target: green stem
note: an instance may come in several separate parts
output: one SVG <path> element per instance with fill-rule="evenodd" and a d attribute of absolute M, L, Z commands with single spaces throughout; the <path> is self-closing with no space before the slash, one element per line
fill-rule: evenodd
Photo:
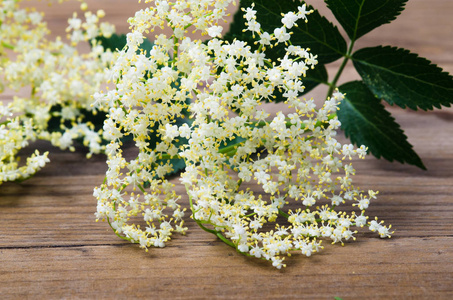
<path fill-rule="evenodd" d="M 189 202 L 190 208 L 192 212 L 192 217 L 195 221 L 203 230 L 216 235 L 216 231 L 209 229 L 204 226 L 201 221 L 196 219 L 195 214 L 195 210 L 193 205 L 193 201 L 191 196 L 189 192 L 189 188 L 188 184 L 185 185 L 186 191 L 186 192 L 189 198 Z"/>
<path fill-rule="evenodd" d="M 112 226 L 110 221 L 108 217 L 107 220 L 107 221 L 109 225 L 117 236 L 122 239 L 124 240 L 131 241 L 130 238 L 128 238 L 119 234 Z"/>
<path fill-rule="evenodd" d="M 168 154 L 161 154 L 160 157 L 160 159 L 170 160 L 171 159 L 180 159 L 182 158 L 178 155 L 174 156 L 172 156 Z"/>
<path fill-rule="evenodd" d="M 235 244 L 222 235 L 222 233 L 218 231 L 207 228 L 203 225 L 202 225 L 201 221 L 196 219 L 194 215 L 195 210 L 194 210 L 192 197 L 190 195 L 188 191 L 189 191 L 189 188 L 187 184 L 185 186 L 187 194 L 188 194 L 189 198 L 189 202 L 190 208 L 192 212 L 192 216 L 196 223 L 205 231 L 211 233 L 215 235 L 225 243 L 230 246 L 234 248 L 236 248 Z"/>
<path fill-rule="evenodd" d="M 175 63 L 178 57 L 178 51 L 179 51 L 178 47 L 178 43 L 179 41 L 177 37 L 175 35 L 174 40 L 174 47 L 173 51 L 174 51 L 173 56 L 173 60 Z"/>
<path fill-rule="evenodd" d="M 138 186 L 142 193 L 146 193 L 144 187 L 140 184 L 138 184 Z"/>
<path fill-rule="evenodd" d="M 328 98 L 332 96 L 333 92 L 337 87 L 337 83 L 348 62 L 351 57 L 351 56 L 355 42 L 355 40 L 352 40 L 350 44 L 346 54 L 344 57 L 344 59 L 337 72 L 337 73 L 331 83 L 329 83 L 329 89 L 327 93 L 326 98 Z"/>
<path fill-rule="evenodd" d="M 244 216 L 245 218 L 249 218 L 253 216 L 257 215 L 257 213 L 251 213 L 249 214 Z"/>
<path fill-rule="evenodd" d="M 202 224 L 200 221 L 195 219 L 195 217 L 193 217 L 199 227 L 203 229 L 203 230 L 212 234 L 217 235 L 218 232 L 214 230 L 210 229 L 209 229 L 203 225 Z"/>
<path fill-rule="evenodd" d="M 240 187 L 243 182 L 242 178 L 241 180 L 240 178 L 237 182 L 237 187 L 235 191 L 237 194 L 238 192 Z"/>
<path fill-rule="evenodd" d="M 252 124 L 251 125 L 258 127 L 263 127 L 269 124 L 269 123 L 265 121 L 261 121 L 257 122 L 251 121 Z M 292 124 L 291 125 L 290 121 L 286 121 L 286 127 L 290 127 Z"/>
<path fill-rule="evenodd" d="M 288 214 L 280 209 L 278 209 L 278 212 L 279 214 L 287 219 L 289 218 L 289 214 Z"/>
<path fill-rule="evenodd" d="M 2 46 L 11 50 L 14 50 L 15 48 L 14 46 L 8 43 L 2 41 L 1 44 Z"/>
<path fill-rule="evenodd" d="M 217 232 L 216 235 L 219 239 L 220 239 L 226 244 L 229 246 L 230 246 L 236 249 L 236 245 L 225 237 L 223 236 L 221 232 Z"/>
<path fill-rule="evenodd" d="M 235 144 L 219 149 L 219 153 L 224 154 L 234 151 L 241 143 L 242 145 L 242 142 L 240 142 Z"/>

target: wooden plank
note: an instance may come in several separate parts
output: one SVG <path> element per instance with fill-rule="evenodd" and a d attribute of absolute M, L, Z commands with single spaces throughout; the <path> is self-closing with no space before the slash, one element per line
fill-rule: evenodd
<path fill-rule="evenodd" d="M 150 249 L 149 253 L 117 238 L 105 223 L 95 223 L 96 202 L 92 195 L 93 186 L 102 182 L 105 170 L 105 157 L 97 156 L 85 161 L 85 153 L 80 149 L 74 153 L 59 151 L 42 141 L 32 145 L 51 152 L 51 163 L 33 178 L 20 184 L 8 183 L 0 185 L 0 294 L 2 299 L 15 298 L 172 298 L 210 299 L 214 298 L 277 299 L 332 299 L 336 296 L 346 299 L 423 299 L 451 299 L 453 293 L 453 108 L 427 112 L 410 112 L 395 108 L 389 109 L 401 125 L 429 170 L 423 171 L 411 166 L 391 163 L 371 157 L 355 163 L 357 174 L 354 181 L 363 189 L 373 188 L 380 191 L 378 200 L 370 206 L 369 215 L 376 215 L 392 224 L 396 231 L 392 239 L 381 240 L 373 234 L 361 230 L 357 242 L 349 242 L 344 246 L 325 244 L 325 249 L 309 258 L 296 254 L 287 259 L 287 269 L 275 270 L 266 262 L 244 257 L 209 234 L 198 228 L 194 222 L 187 218 L 189 233 L 185 236 L 175 236 L 165 249 Z M 448 71 L 453 72 L 452 38 L 451 34 L 453 1 L 447 0 L 410 0 L 402 16 L 395 23 L 382 28 L 364 38 L 363 46 L 379 45 L 385 41 L 414 50 L 440 64 Z M 106 7 L 116 23 L 126 12 L 135 10 L 135 1 L 117 0 L 92 0 L 88 3 L 94 8 Z M 52 7 L 48 9 L 40 2 L 34 1 L 50 12 L 53 28 L 63 28 L 65 11 Z M 345 74 L 345 80 L 355 79 L 353 71 L 350 67 Z M 312 93 L 314 97 L 323 97 L 325 91 L 319 89 Z M 177 192 L 184 195 L 184 187 L 177 185 Z M 187 197 L 183 196 L 182 200 L 187 208 Z"/>
<path fill-rule="evenodd" d="M 453 256 L 451 249 L 452 238 L 397 238 L 388 243 L 375 239 L 364 239 L 346 246 L 333 246 L 312 257 L 295 256 L 291 258 L 286 269 L 279 271 L 270 268 L 266 262 L 247 259 L 219 242 L 200 237 L 204 241 L 196 243 L 178 239 L 165 249 L 153 249 L 149 255 L 131 245 L 120 246 L 104 245 L 49 248 L 1 249 L 3 265 L 0 281 L 1 295 L 14 297 L 36 295 L 41 297 L 70 298 L 112 297 L 116 298 L 135 297 L 168 298 L 208 298 L 212 297 L 249 299 L 262 298 L 274 299 L 293 298 L 316 298 L 331 299 L 336 295 L 345 299 L 360 298 L 400 298 L 429 296 L 433 299 L 452 296 L 451 281 L 453 274 Z"/>

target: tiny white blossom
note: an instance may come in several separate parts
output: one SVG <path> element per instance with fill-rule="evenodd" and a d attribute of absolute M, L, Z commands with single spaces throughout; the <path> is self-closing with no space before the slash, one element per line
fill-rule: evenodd
<path fill-rule="evenodd" d="M 218 26 L 213 26 L 207 29 L 208 34 L 212 37 L 216 37 L 221 35 L 223 28 L 224 27 Z"/>

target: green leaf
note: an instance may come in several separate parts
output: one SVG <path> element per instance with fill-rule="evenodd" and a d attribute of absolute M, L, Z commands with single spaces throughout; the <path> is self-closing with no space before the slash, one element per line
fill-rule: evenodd
<path fill-rule="evenodd" d="M 410 52 L 404 49 L 381 46 L 361 49 L 354 53 L 352 58 L 355 67 L 365 83 L 369 88 L 377 97 L 385 100 L 392 105 L 395 104 L 403 108 L 409 107 L 414 110 L 418 108 L 425 110 L 430 110 L 434 107 L 439 108 L 443 106 L 449 107 L 453 102 L 453 77 L 428 60 Z"/>
<path fill-rule="evenodd" d="M 167 164 L 167 163 L 171 165 L 173 170 L 165 175 L 165 178 L 168 178 L 179 173 L 180 172 L 185 169 L 186 166 L 183 158 L 175 158 L 167 159 L 157 159 L 156 162 L 158 164 Z M 162 138 L 158 133 L 160 124 L 155 124 L 151 132 L 148 137 L 147 142 L 149 143 L 148 147 L 151 149 L 155 149 L 158 143 L 162 143 Z M 178 117 L 170 124 L 180 126 L 187 122 L 190 126 L 190 119 Z M 188 140 L 180 137 L 180 138 L 173 140 L 172 143 L 174 145 L 178 148 L 183 145 L 187 144 Z"/>
<path fill-rule="evenodd" d="M 50 132 L 59 132 L 63 133 L 65 131 L 63 128 L 73 128 L 73 120 L 66 120 L 62 118 L 62 112 L 63 108 L 70 105 L 57 104 L 50 107 L 51 118 L 48 121 L 46 130 Z M 91 123 L 94 127 L 94 131 L 99 131 L 103 126 L 104 121 L 106 118 L 106 113 L 102 111 L 92 111 L 85 109 L 78 109 L 76 118 L 81 120 L 84 123 Z M 76 139 L 76 141 L 82 143 L 84 139 Z M 109 142 L 103 139 L 102 144 L 106 144 Z"/>
<path fill-rule="evenodd" d="M 125 34 L 120 35 L 114 34 L 110 38 L 98 37 L 95 39 L 100 42 L 103 47 L 112 51 L 121 50 L 127 45 L 127 38 Z M 172 172 L 166 174 L 166 178 L 170 177 L 185 169 L 185 161 L 181 158 L 174 158 L 170 159 L 157 159 L 156 164 L 171 164 L 173 169 Z M 158 134 L 159 124 L 157 124 L 150 129 L 150 133 L 147 138 L 147 142 L 149 143 L 149 148 L 154 149 L 158 143 L 162 142 L 161 136 Z M 138 52 L 141 50 L 145 51 L 147 56 L 148 56 L 154 45 L 150 40 L 144 38 L 144 42 L 140 46 Z M 171 124 L 180 126 L 184 123 L 189 123 L 189 118 L 177 117 Z M 173 144 L 178 147 L 187 143 L 187 139 L 181 138 L 173 141 Z M 126 135 L 122 140 L 124 141 L 133 139 L 133 135 Z M 178 83 L 173 83 L 171 87 L 177 88 L 180 83 L 178 79 Z M 183 115 L 187 116 L 187 111 L 183 109 Z M 151 75 L 147 72 L 144 77 L 147 78 Z M 190 104 L 190 99 L 186 99 L 186 104 Z"/>
<path fill-rule="evenodd" d="M 306 71 L 307 76 L 302 80 L 305 88 L 303 92 L 298 95 L 299 97 L 306 94 L 312 90 L 321 83 L 327 83 L 328 79 L 328 75 L 326 67 L 323 65 L 317 65 L 314 69 L 310 69 Z M 273 92 L 274 99 L 271 101 L 277 103 L 283 102 L 288 99 L 283 96 L 283 92 L 276 88 Z"/>
<path fill-rule="evenodd" d="M 171 159 L 158 159 L 155 161 L 159 164 L 164 164 L 169 163 L 173 168 L 172 172 L 166 174 L 165 177 L 168 178 L 173 176 L 184 170 L 186 166 L 183 158 L 173 158 Z M 190 126 L 192 122 L 189 118 L 190 113 L 187 108 L 191 102 L 191 98 L 186 98 L 185 101 L 186 107 L 182 109 L 181 116 L 175 118 L 171 123 L 173 125 L 181 126 L 185 123 Z M 159 133 L 159 124 L 155 124 L 153 128 L 151 128 L 150 133 L 148 137 L 148 148 L 155 149 L 158 143 L 163 142 Z M 180 137 L 172 141 L 172 144 L 178 148 L 188 143 L 188 139 Z M 177 81 L 172 83 L 172 87 L 176 89 L 180 86 L 180 77 Z"/>
<path fill-rule="evenodd" d="M 230 25 L 229 31 L 224 34 L 222 38 L 224 40 L 231 42 L 235 39 L 240 40 L 245 42 L 254 49 L 258 49 L 258 47 L 254 45 L 254 42 L 259 40 L 257 38 L 253 38 L 252 34 L 248 31 L 243 31 L 247 28 L 245 25 L 246 20 L 243 16 L 243 12 L 240 8 L 246 7 L 242 0 L 240 6 L 233 17 L 233 21 Z"/>
<path fill-rule="evenodd" d="M 351 40 L 355 41 L 355 40 L 376 28 L 384 24 L 389 23 L 393 20 L 404 10 L 407 0 L 324 0 L 336 18 L 345 30 Z"/>
<path fill-rule="evenodd" d="M 286 4 L 282 4 L 279 11 L 271 11 L 273 14 L 266 15 L 268 12 L 262 8 L 272 2 L 273 4 L 280 3 L 279 1 L 261 1 L 261 7 L 257 1 L 255 7 L 257 11 L 257 18 L 265 30 L 272 32 L 274 28 L 282 26 L 281 19 L 281 11 L 289 11 L 286 5 L 291 2 L 292 9 L 297 11 L 297 6 L 303 5 L 299 2 L 294 2 L 290 0 L 285 0 Z M 257 50 L 258 46 L 254 43 L 258 40 L 258 35 L 253 38 L 252 33 L 247 31 L 243 32 L 246 28 L 242 10 L 238 9 L 230 26 L 230 30 L 224 35 L 223 39 L 230 42 L 236 39 L 246 42 L 253 50 Z M 331 57 L 326 59 L 318 56 L 318 65 L 313 69 L 306 70 L 307 76 L 303 79 L 305 90 L 301 95 L 305 94 L 312 90 L 321 83 L 327 83 L 328 79 L 327 71 L 322 60 L 331 61 L 341 57 L 337 52 L 332 50 Z M 285 45 L 279 45 L 275 47 L 266 47 L 264 54 L 274 62 L 285 55 Z M 340 40 L 339 44 L 344 43 L 344 47 L 340 46 L 342 52 L 346 50 L 346 45 L 338 31 L 332 24 L 329 24 L 331 32 L 329 36 L 336 36 Z M 280 102 L 286 100 L 278 90 L 274 90 L 274 94 L 275 98 L 272 102 Z M 317 23 L 328 23 L 327 19 L 320 17 L 318 12 L 309 15 L 310 21 L 313 16 L 318 18 Z M 243 1 L 241 3 L 241 7 L 245 8 L 250 6 L 252 1 Z M 295 45 L 295 35 L 303 42 L 304 36 L 294 34 L 291 40 Z M 305 22 L 300 22 L 298 27 L 305 26 Z M 300 45 L 306 47 L 305 42 Z M 319 52 L 313 52 L 315 55 Z M 319 31 L 317 34 L 322 35 Z M 318 39 L 322 40 L 323 36 Z M 310 45 L 310 49 L 314 48 Z"/>
<path fill-rule="evenodd" d="M 314 69 L 310 69 L 306 71 L 306 76 L 303 80 L 303 81 L 305 88 L 304 92 L 301 94 L 305 94 L 307 93 L 313 89 L 318 85 L 321 83 L 327 84 L 328 80 L 328 75 L 326 67 L 323 65 L 317 64 Z"/>
<path fill-rule="evenodd" d="M 101 36 L 99 36 L 95 38 L 97 42 L 98 42 L 103 46 L 105 50 L 110 50 L 114 52 L 118 50 L 122 50 L 127 43 L 127 38 L 125 34 L 117 35 L 119 34 L 112 34 L 112 36 L 108 38 Z"/>
<path fill-rule="evenodd" d="M 305 48 L 310 48 L 312 54 L 318 56 L 318 63 L 325 64 L 334 61 L 343 56 L 347 50 L 346 42 L 338 30 L 338 28 L 331 23 L 316 10 L 308 16 L 308 22 L 301 20 L 297 23 L 298 27 L 291 28 L 292 33 L 291 39 L 292 45 L 298 45 Z M 272 34 L 274 29 L 282 26 L 281 20 L 282 18 L 281 13 L 286 13 L 290 11 L 298 11 L 298 7 L 303 5 L 304 2 L 293 0 L 241 0 L 241 7 L 250 7 L 252 3 L 256 3 L 254 8 L 257 12 L 257 20 L 261 25 L 262 29 Z M 246 27 L 242 24 L 246 21 L 242 16 L 243 12 L 240 10 L 236 13 L 233 24 L 228 34 L 231 37 L 242 38 L 244 34 L 242 31 Z M 285 45 L 281 44 L 273 49 L 280 58 L 285 52 Z M 308 9 L 313 9 L 313 7 L 307 5 Z"/>
<path fill-rule="evenodd" d="M 345 132 L 346 137 L 349 137 L 352 143 L 358 146 L 362 145 L 366 145 L 371 153 L 378 158 L 382 157 L 390 161 L 398 161 L 402 163 L 408 163 L 423 169 L 426 169 L 418 155 L 414 151 L 411 144 L 408 143 L 406 136 L 394 119 L 381 103 L 361 81 L 353 81 L 342 85 L 338 88 L 341 92 L 346 94 L 344 99 L 339 106 L 338 117 L 342 124 L 342 128 Z"/>
<path fill-rule="evenodd" d="M 151 51 L 154 45 L 150 40 L 145 38 L 143 42 L 140 46 L 139 49 L 141 49 L 145 51 L 146 52 L 146 56 L 149 57 Z"/>
<path fill-rule="evenodd" d="M 246 141 L 246 139 L 236 135 L 235 134 L 231 140 L 224 141 L 220 147 L 219 150 L 220 153 L 224 153 L 235 152 L 238 146 L 242 144 L 242 143 Z"/>
<path fill-rule="evenodd" d="M 95 39 L 103 46 L 105 50 L 110 50 L 113 52 L 119 50 L 121 50 L 126 46 L 127 42 L 127 36 L 124 34 L 119 35 L 117 34 L 112 34 L 112 36 L 108 38 L 101 36 L 96 37 Z M 139 49 L 145 50 L 148 56 L 153 46 L 153 43 L 149 40 L 145 38 L 143 42 L 140 46 Z"/>

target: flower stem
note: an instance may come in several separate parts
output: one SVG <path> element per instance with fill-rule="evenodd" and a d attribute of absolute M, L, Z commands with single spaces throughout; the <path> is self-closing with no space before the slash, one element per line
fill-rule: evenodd
<path fill-rule="evenodd" d="M 1 44 L 2 46 L 11 50 L 14 50 L 15 48 L 14 46 L 8 43 L 2 41 Z"/>
<path fill-rule="evenodd" d="M 200 228 L 201 228 L 205 231 L 211 233 L 215 235 L 221 240 L 228 245 L 234 248 L 236 248 L 235 244 L 229 240 L 225 237 L 224 237 L 222 233 L 216 230 L 210 229 L 202 225 L 202 221 L 196 219 L 194 213 L 195 210 L 194 210 L 192 198 L 189 192 L 189 188 L 187 184 L 185 186 L 187 193 L 187 194 L 189 197 L 189 202 L 190 208 L 192 212 L 192 217 Z"/>
<path fill-rule="evenodd" d="M 236 245 L 232 242 L 222 235 L 222 233 L 217 231 L 216 236 L 220 239 L 226 244 L 231 247 L 236 248 Z"/>
<path fill-rule="evenodd" d="M 122 239 L 125 240 L 132 242 L 131 239 L 126 237 L 119 234 L 116 229 L 112 228 L 114 227 L 112 226 L 109 218 L 107 218 L 107 221 L 109 225 L 117 236 Z"/>
<path fill-rule="evenodd" d="M 288 214 L 282 210 L 280 209 L 278 209 L 278 212 L 279 214 L 287 219 L 289 218 L 289 214 Z"/>

